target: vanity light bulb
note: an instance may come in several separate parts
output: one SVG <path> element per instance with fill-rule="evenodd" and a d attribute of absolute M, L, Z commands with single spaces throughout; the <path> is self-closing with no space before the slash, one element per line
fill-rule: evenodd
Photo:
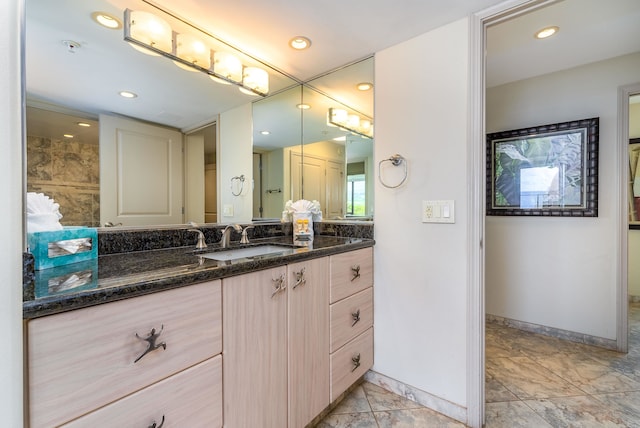
<path fill-rule="evenodd" d="M 217 75 L 239 83 L 242 82 L 243 68 L 241 61 L 235 56 L 227 52 L 214 52 L 213 57 L 213 72 Z M 220 83 L 230 84 L 224 80 L 215 78 L 213 75 L 212 79 Z"/>
<path fill-rule="evenodd" d="M 349 114 L 348 117 L 347 122 L 347 126 L 353 130 L 355 130 L 359 129 L 360 125 L 360 118 L 358 115 L 354 114 Z"/>
<path fill-rule="evenodd" d="M 176 54 L 179 58 L 203 68 L 208 69 L 210 66 L 210 52 L 206 44 L 196 37 L 189 34 L 178 34 L 176 37 Z"/>
<path fill-rule="evenodd" d="M 172 30 L 169 24 L 160 18 L 148 12 L 140 11 L 130 11 L 130 21 L 129 34 L 131 38 L 144 44 L 167 53 L 172 52 Z M 150 51 L 144 50 L 140 50 L 146 54 Z M 137 47 L 133 43 L 132 46 Z"/>
<path fill-rule="evenodd" d="M 331 108 L 329 111 L 330 123 L 331 121 L 334 125 L 345 125 L 347 122 L 348 118 L 348 114 L 346 110 L 334 108 Z"/>
<path fill-rule="evenodd" d="M 243 73 L 243 78 L 242 83 L 245 88 L 254 90 L 263 94 L 268 93 L 269 89 L 269 78 L 268 73 L 264 70 L 260 68 L 254 67 L 245 67 Z M 240 88 L 241 90 L 244 88 Z"/>

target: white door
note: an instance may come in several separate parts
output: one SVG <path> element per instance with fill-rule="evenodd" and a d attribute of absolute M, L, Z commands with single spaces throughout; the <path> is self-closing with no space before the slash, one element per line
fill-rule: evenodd
<path fill-rule="evenodd" d="M 132 120 L 106 115 L 100 115 L 100 220 L 102 224 L 110 222 L 127 226 L 134 225 L 150 225 L 183 223 L 183 183 L 182 134 L 177 131 Z"/>
<path fill-rule="evenodd" d="M 324 214 L 328 220 L 329 219 L 344 218 L 345 202 L 345 188 L 346 180 L 344 172 L 344 164 L 339 162 L 327 161 L 326 174 L 326 208 L 324 208 Z"/>

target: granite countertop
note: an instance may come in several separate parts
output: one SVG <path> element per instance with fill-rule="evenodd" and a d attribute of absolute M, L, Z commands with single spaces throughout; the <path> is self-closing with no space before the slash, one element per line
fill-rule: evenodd
<path fill-rule="evenodd" d="M 281 253 L 230 261 L 220 261 L 199 257 L 200 253 L 220 250 L 219 245 L 211 245 L 208 249 L 197 252 L 193 246 L 99 256 L 97 259 L 39 271 L 35 272 L 35 283 L 24 290 L 23 318 L 30 319 L 169 289 L 269 268 L 305 260 L 373 246 L 373 239 L 316 235 L 312 247 L 293 247 L 290 236 L 254 240 L 249 246 L 270 243 L 290 246 Z"/>

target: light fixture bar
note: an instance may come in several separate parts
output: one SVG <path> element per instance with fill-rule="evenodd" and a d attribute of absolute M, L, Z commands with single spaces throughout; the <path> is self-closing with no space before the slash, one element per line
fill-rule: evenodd
<path fill-rule="evenodd" d="M 178 39 L 181 34 L 171 27 L 171 39 L 170 46 L 166 41 L 155 43 L 154 37 L 163 37 L 161 29 L 167 25 L 164 20 L 148 12 L 142 12 L 142 18 L 146 19 L 150 16 L 158 20 L 157 24 L 152 22 L 139 29 L 131 28 L 142 23 L 136 23 L 136 15 L 141 13 L 125 8 L 124 15 L 124 40 L 136 46 L 170 59 L 176 63 L 207 74 L 216 80 L 236 85 L 244 92 L 266 97 L 269 92 L 269 76 L 267 70 L 250 65 L 241 64 L 242 70 L 238 80 L 233 79 L 229 73 L 221 74 L 215 70 L 220 65 L 214 61 L 215 55 L 221 53 L 226 55 L 233 56 L 229 51 L 237 51 L 238 56 L 246 55 L 223 42 L 227 46 L 219 50 L 209 47 L 204 43 L 202 48 L 209 51 L 204 55 L 198 57 L 206 56 L 211 61 L 205 61 L 202 67 L 197 61 L 188 60 L 196 57 L 192 53 L 181 56 Z M 187 25 L 189 29 L 204 39 L 210 39 L 211 36 L 194 26 L 180 19 L 181 23 Z M 194 40 L 191 34 L 184 34 L 182 38 L 186 40 Z M 165 14 L 170 18 L 177 19 L 169 14 Z M 144 36 L 136 37 L 138 32 Z M 256 76 L 260 79 L 257 83 Z"/>
<path fill-rule="evenodd" d="M 335 126 L 343 130 L 369 139 L 373 139 L 373 121 L 369 118 L 354 113 L 350 113 L 343 109 L 335 108 L 329 108 L 327 117 L 327 121 L 329 125 Z"/>

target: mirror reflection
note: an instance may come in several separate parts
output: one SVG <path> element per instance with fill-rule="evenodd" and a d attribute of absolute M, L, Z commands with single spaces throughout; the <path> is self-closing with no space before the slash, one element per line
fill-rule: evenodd
<path fill-rule="evenodd" d="M 328 108 L 341 108 L 369 118 L 373 117 L 373 90 L 357 92 L 353 87 L 358 82 L 373 82 L 373 59 L 364 60 L 301 85 L 274 70 L 270 70 L 270 97 L 260 98 L 240 93 L 235 86 L 216 84 L 204 74 L 185 71 L 166 58 L 143 55 L 122 40 L 122 29 L 111 30 L 100 27 L 89 18 L 95 8 L 122 17 L 124 9 L 153 8 L 145 2 L 128 0 L 88 2 L 68 0 L 53 3 L 42 0 L 27 0 L 26 27 L 27 139 L 27 190 L 46 193 L 60 203 L 64 225 L 102 226 L 106 223 L 136 225 L 225 221 L 218 206 L 221 196 L 231 192 L 227 182 L 221 184 L 216 166 L 237 162 L 226 143 L 224 152 L 215 148 L 220 146 L 219 114 L 253 103 L 253 117 L 238 126 L 253 128 L 254 170 L 247 197 L 253 196 L 253 219 L 279 219 L 286 200 L 300 198 L 322 200 L 326 218 L 371 218 L 373 204 L 370 189 L 372 141 L 327 125 Z M 123 175 L 130 175 L 132 171 L 115 173 L 104 179 L 108 156 L 104 155 L 104 117 L 134 121 L 135 126 L 151 125 L 178 133 L 159 141 L 184 144 L 184 155 L 170 161 L 175 168 L 161 176 L 154 176 L 150 160 L 168 163 L 170 148 L 157 149 L 156 142 L 143 141 L 126 155 L 119 153 L 131 166 L 137 183 L 175 181 L 179 184 L 153 190 L 172 194 L 177 201 L 170 209 L 172 217 L 157 214 L 174 201 L 146 208 L 135 192 L 122 196 L 105 189 L 117 184 Z M 135 202 L 137 210 L 148 211 L 152 214 L 132 221 L 125 216 L 105 215 L 105 210 L 116 207 L 118 198 Z M 123 88 L 137 93 L 137 98 L 125 99 L 117 94 Z M 71 52 L 67 41 L 80 40 Z M 80 128 L 78 122 L 89 123 L 90 127 Z M 317 175 L 322 169 L 329 179 Z M 310 105 L 308 110 L 301 109 L 303 103 Z M 133 188 L 119 183 L 120 188 Z M 369 98 L 364 104 L 359 98 Z M 271 131 L 268 136 L 259 131 Z"/>

